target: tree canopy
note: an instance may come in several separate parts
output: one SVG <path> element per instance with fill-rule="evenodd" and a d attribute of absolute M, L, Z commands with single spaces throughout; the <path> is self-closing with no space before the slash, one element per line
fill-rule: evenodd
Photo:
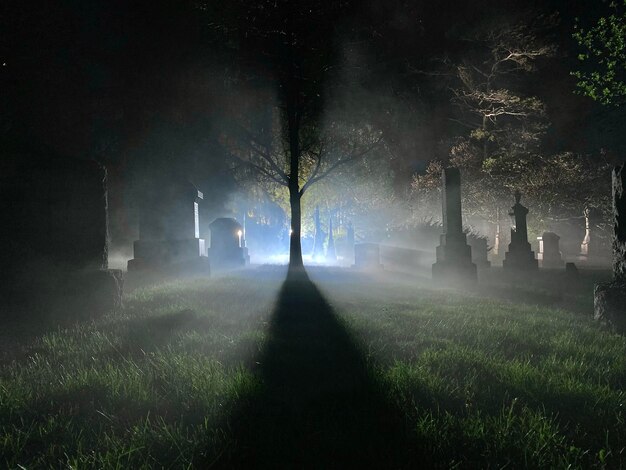
<path fill-rule="evenodd" d="M 571 73 L 577 78 L 577 86 L 578 92 L 605 105 L 619 106 L 625 102 L 626 98 L 626 0 L 608 1 L 606 13 L 598 18 L 596 23 L 587 27 L 578 22 L 573 36 L 583 51 L 577 55 L 580 62 L 580 68 Z"/>

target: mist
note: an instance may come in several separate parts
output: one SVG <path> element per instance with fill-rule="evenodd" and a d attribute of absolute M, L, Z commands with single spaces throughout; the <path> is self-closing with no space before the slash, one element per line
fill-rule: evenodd
<path fill-rule="evenodd" d="M 0 268 L 0 465 L 10 468 L 404 468 L 424 466 L 428 468 L 625 468 L 626 248 L 625 85 L 626 8 L 619 2 L 514 1 L 236 0 L 224 3 L 201 0 L 60 1 L 38 6 L 10 0 L 0 17 Z"/>

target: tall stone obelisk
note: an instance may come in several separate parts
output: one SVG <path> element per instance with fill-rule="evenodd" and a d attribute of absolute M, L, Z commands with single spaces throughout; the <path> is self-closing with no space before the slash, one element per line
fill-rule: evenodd
<path fill-rule="evenodd" d="M 477 280 L 477 268 L 471 258 L 471 248 L 467 243 L 467 239 L 462 226 L 461 197 L 461 183 L 460 172 L 458 168 L 447 168 L 442 171 L 442 196 L 443 226 L 444 232 L 440 238 L 440 245 L 436 249 L 436 262 L 432 267 L 432 275 L 434 281 L 474 282 Z"/>

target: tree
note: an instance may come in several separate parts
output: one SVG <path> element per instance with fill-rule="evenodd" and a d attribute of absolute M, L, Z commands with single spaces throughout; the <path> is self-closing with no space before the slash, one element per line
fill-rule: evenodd
<path fill-rule="evenodd" d="M 450 118 L 465 135 L 451 139 L 447 161 L 432 162 L 424 175 L 417 176 L 413 182 L 413 195 L 432 208 L 432 197 L 428 195 L 438 184 L 441 166 L 448 165 L 459 167 L 463 175 L 463 197 L 464 211 L 470 218 L 477 217 L 498 227 L 501 219 L 508 209 L 510 196 L 530 163 L 538 164 L 533 156 L 539 154 L 541 140 L 548 126 L 544 104 L 537 98 L 523 93 L 520 84 L 527 75 L 535 71 L 537 62 L 552 55 L 555 48 L 538 39 L 538 31 L 551 21 L 547 19 L 534 24 L 501 22 L 496 26 L 481 28 L 463 38 L 467 48 L 464 56 L 456 62 L 444 60 L 444 70 L 439 73 L 446 77 L 456 111 Z M 431 215 L 419 212 L 417 218 Z"/>
<path fill-rule="evenodd" d="M 576 24 L 573 36 L 576 41 L 583 51 L 578 56 L 582 68 L 571 73 L 577 78 L 577 88 L 579 93 L 603 104 L 618 106 L 624 103 L 626 96 L 626 0 L 608 2 L 607 15 L 600 17 L 595 24 L 588 28 L 583 27 L 580 23 Z"/>
<path fill-rule="evenodd" d="M 537 39 L 536 31 L 531 26 L 524 24 L 509 25 L 505 23 L 493 29 L 478 32 L 467 39 L 470 43 L 471 52 L 459 63 L 452 66 L 456 84 L 452 86 L 453 100 L 460 112 L 459 116 L 453 119 L 470 131 L 470 137 L 482 143 L 482 158 L 487 159 L 492 151 L 497 152 L 511 141 L 512 134 L 516 134 L 517 145 L 525 147 L 537 141 L 537 137 L 545 128 L 545 111 L 543 103 L 535 97 L 523 95 L 511 86 L 521 75 L 535 71 L 537 60 L 553 55 L 554 47 Z"/>
<path fill-rule="evenodd" d="M 581 217 L 590 211 L 603 212 L 608 195 L 605 174 L 608 163 L 589 156 L 568 152 L 546 154 L 542 147 L 542 140 L 549 123 L 542 101 L 523 92 L 523 78 L 536 70 L 537 61 L 551 56 L 555 51 L 554 47 L 539 40 L 538 28 L 545 26 L 545 21 L 538 26 L 529 24 L 501 26 L 496 30 L 487 30 L 469 36 L 471 49 L 462 60 L 455 64 L 447 63 L 452 72 L 451 97 L 457 109 L 457 114 L 451 118 L 466 130 L 466 134 L 451 140 L 448 158 L 431 162 L 425 173 L 413 178 L 413 197 L 421 207 L 413 218 L 439 217 L 439 189 L 441 168 L 446 165 L 460 167 L 463 177 L 463 209 L 469 222 L 483 219 L 496 226 L 497 232 L 510 207 L 514 190 L 520 190 L 526 202 L 532 209 L 532 223 L 539 230 L 550 226 L 554 221 Z"/>
<path fill-rule="evenodd" d="M 252 92 L 235 107 L 224 141 L 231 155 L 253 175 L 265 181 L 284 186 L 288 190 L 291 215 L 290 268 L 299 268 L 303 266 L 301 245 L 302 213 L 301 199 L 310 187 L 340 168 L 361 158 L 380 143 L 380 135 L 364 122 L 342 114 L 340 106 L 327 106 L 329 102 L 337 101 L 343 77 L 339 49 L 335 42 L 339 28 L 350 10 L 350 2 L 343 0 L 324 2 L 309 0 L 298 2 L 268 0 L 257 2 L 239 0 L 217 7 L 207 2 L 200 7 L 208 16 L 210 29 L 220 41 L 225 41 L 237 60 L 237 70 L 229 72 L 237 94 L 246 89 Z"/>

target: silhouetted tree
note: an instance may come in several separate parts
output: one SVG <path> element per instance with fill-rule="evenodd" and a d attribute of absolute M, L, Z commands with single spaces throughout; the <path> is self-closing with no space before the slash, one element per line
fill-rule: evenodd
<path fill-rule="evenodd" d="M 239 98 L 228 133 L 223 138 L 230 153 L 247 171 L 263 180 L 284 186 L 288 189 L 291 215 L 290 268 L 302 267 L 301 232 L 301 198 L 310 187 L 339 168 L 363 157 L 380 142 L 379 133 L 363 122 L 341 114 L 341 110 L 331 102 L 337 98 L 335 92 L 342 85 L 342 59 L 338 39 L 340 35 L 338 29 L 349 21 L 350 2 L 343 0 L 325 2 L 309 0 L 298 2 L 268 0 L 256 2 L 240 0 L 217 6 L 207 2 L 199 6 L 207 15 L 210 30 L 226 44 L 237 59 L 236 70 L 228 70 L 228 77 L 235 92 L 245 89 L 252 93 Z M 339 112 L 330 114 L 331 109 Z"/>

